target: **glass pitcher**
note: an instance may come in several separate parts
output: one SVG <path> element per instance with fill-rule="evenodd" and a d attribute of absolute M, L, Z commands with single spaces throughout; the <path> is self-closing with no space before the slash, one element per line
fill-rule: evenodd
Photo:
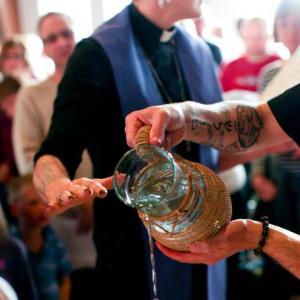
<path fill-rule="evenodd" d="M 213 237 L 231 220 L 231 203 L 230 196 L 222 180 L 211 170 L 201 164 L 188 161 L 175 154 L 174 155 L 162 148 L 148 144 L 150 127 L 146 126 L 140 129 L 137 135 L 135 149 L 128 151 L 121 159 L 117 165 L 114 174 L 114 189 L 119 199 L 127 205 L 137 209 L 140 217 L 146 226 L 151 228 L 152 237 L 169 248 L 179 251 L 188 251 L 191 243 Z"/>

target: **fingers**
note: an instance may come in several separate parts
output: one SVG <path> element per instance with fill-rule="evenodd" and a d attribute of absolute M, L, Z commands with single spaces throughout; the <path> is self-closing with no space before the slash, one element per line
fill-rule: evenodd
<path fill-rule="evenodd" d="M 136 113 L 132 113 L 128 115 L 125 120 L 126 127 L 125 128 L 126 135 L 126 139 L 128 146 L 133 147 L 135 146 L 135 137 L 137 133 L 138 129 L 144 125 L 136 116 Z"/>
<path fill-rule="evenodd" d="M 212 259 L 207 255 L 206 254 L 200 255 L 195 253 L 187 252 L 180 252 L 167 248 L 162 245 L 158 243 L 156 243 L 157 246 L 163 254 L 172 259 L 182 263 L 202 263 L 209 264 L 213 263 Z"/>
<path fill-rule="evenodd" d="M 165 132 L 170 120 L 169 114 L 164 110 L 160 110 L 158 111 L 153 116 L 152 127 L 150 133 L 150 143 L 156 145 L 160 146 L 164 141 L 165 139 Z"/>
<path fill-rule="evenodd" d="M 56 187 L 55 192 L 49 197 L 50 201 L 48 205 L 48 212 L 59 214 L 70 208 L 81 204 L 87 202 L 92 201 L 96 197 L 103 198 L 107 196 L 107 191 L 106 187 L 110 189 L 112 188 L 112 177 L 108 177 L 104 179 L 94 179 L 82 178 L 76 179 L 66 184 Z"/>
<path fill-rule="evenodd" d="M 83 196 L 95 198 L 96 197 L 102 198 L 106 197 L 107 193 L 107 191 L 106 186 L 111 189 L 112 189 L 113 181 L 112 177 L 108 177 L 104 179 L 94 179 L 82 178 L 74 180 L 73 182 L 82 188 L 84 188 L 84 191 L 80 190 L 78 190 L 79 196 L 78 194 L 78 198 Z M 82 195 L 82 192 L 86 194 Z M 74 188 L 76 188 L 75 185 Z"/>
<path fill-rule="evenodd" d="M 134 147 L 135 143 L 135 137 L 139 128 L 145 125 L 150 125 L 152 126 L 150 134 L 150 142 L 151 144 L 160 146 L 163 143 L 165 136 L 164 136 L 166 128 L 167 128 L 170 120 L 170 117 L 166 109 L 164 109 L 157 107 L 154 107 L 142 110 L 132 113 L 127 116 L 125 121 L 126 125 L 125 129 L 126 133 L 126 137 L 127 143 L 130 147 Z"/>
<path fill-rule="evenodd" d="M 113 176 L 111 176 L 106 178 L 100 179 L 93 179 L 96 181 L 108 190 L 112 190 L 113 188 Z"/>
<path fill-rule="evenodd" d="M 69 191 L 65 190 L 64 191 L 57 193 L 56 197 L 51 201 L 50 201 L 48 205 L 47 210 L 50 213 L 56 213 L 58 214 L 63 212 L 69 208 L 75 205 L 73 203 L 77 201 L 76 197 Z"/>

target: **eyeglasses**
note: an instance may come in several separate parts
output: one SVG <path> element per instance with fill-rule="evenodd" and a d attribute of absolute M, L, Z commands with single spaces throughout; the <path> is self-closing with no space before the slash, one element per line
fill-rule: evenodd
<path fill-rule="evenodd" d="M 48 36 L 44 38 L 42 38 L 43 43 L 46 44 L 51 44 L 55 43 L 58 39 L 60 37 L 64 37 L 62 38 L 68 39 L 72 38 L 74 35 L 73 31 L 69 29 L 68 29 L 60 32 L 59 33 L 51 34 Z"/>

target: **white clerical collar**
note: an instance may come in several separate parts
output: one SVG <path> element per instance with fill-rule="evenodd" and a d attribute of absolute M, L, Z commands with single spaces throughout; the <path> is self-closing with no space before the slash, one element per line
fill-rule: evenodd
<path fill-rule="evenodd" d="M 162 33 L 160 37 L 160 42 L 165 43 L 165 42 L 169 42 L 173 37 L 176 32 L 176 28 L 174 27 L 170 30 L 166 30 L 162 31 Z"/>

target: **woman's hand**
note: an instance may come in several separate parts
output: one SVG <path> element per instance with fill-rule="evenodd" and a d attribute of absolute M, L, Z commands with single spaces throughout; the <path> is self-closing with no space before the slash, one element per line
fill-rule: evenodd
<path fill-rule="evenodd" d="M 52 155 L 42 155 L 37 161 L 34 170 L 33 181 L 35 188 L 38 193 L 48 206 L 48 211 L 55 213 L 60 213 L 70 208 L 92 200 L 97 197 L 102 198 L 106 197 L 107 193 L 107 189 L 112 189 L 113 185 L 113 178 L 109 177 L 102 179 L 89 179 L 84 177 L 73 180 L 69 180 L 67 171 L 61 161 L 56 157 Z"/>
<path fill-rule="evenodd" d="M 45 189 L 45 193 L 44 200 L 47 202 L 49 211 L 56 214 L 61 213 L 66 210 L 70 208 L 84 203 L 93 201 L 95 197 L 101 198 L 105 198 L 107 194 L 107 190 L 112 189 L 113 183 L 112 177 L 108 177 L 104 179 L 94 179 L 82 178 L 76 179 L 72 181 L 68 179 L 64 178 L 60 178 L 50 183 Z"/>
<path fill-rule="evenodd" d="M 157 244 L 158 248 L 168 257 L 183 263 L 189 263 L 214 264 L 223 259 L 236 253 L 246 249 L 253 249 L 257 247 L 260 236 L 261 226 L 260 222 L 238 219 L 240 220 L 235 220 L 230 223 L 216 236 L 214 238 L 199 242 L 194 243 L 190 248 L 190 252 L 179 252 L 169 249 L 158 243 Z M 255 231 L 251 230 L 251 234 L 249 228 L 249 222 L 255 223 Z M 256 230 L 258 234 L 253 234 Z"/>

